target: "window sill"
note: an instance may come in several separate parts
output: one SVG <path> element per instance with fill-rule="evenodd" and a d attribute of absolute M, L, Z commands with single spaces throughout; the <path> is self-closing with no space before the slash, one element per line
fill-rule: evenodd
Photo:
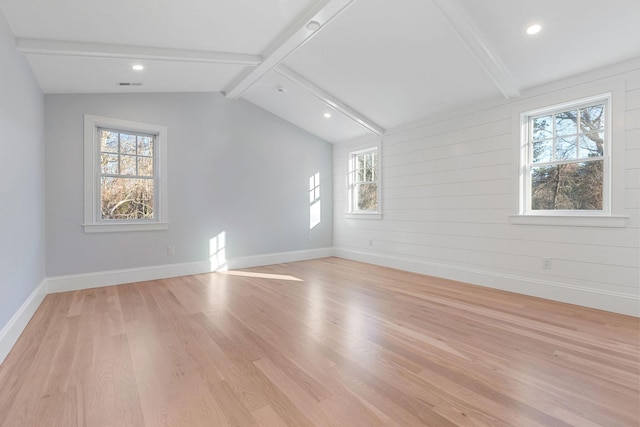
<path fill-rule="evenodd" d="M 624 228 L 627 224 L 628 216 L 612 215 L 601 216 L 595 215 L 510 215 L 510 223 L 518 225 L 537 225 L 560 226 L 591 227 Z"/>
<path fill-rule="evenodd" d="M 358 213 L 352 212 L 354 213 L 347 213 L 344 218 L 351 219 L 382 219 L 382 214 L 378 212 L 372 213 L 365 213 L 367 212 Z"/>
<path fill-rule="evenodd" d="M 94 233 L 117 232 L 155 231 L 162 230 L 168 230 L 169 222 L 154 222 L 152 223 L 128 223 L 106 224 L 83 224 L 85 234 L 86 233 Z"/>

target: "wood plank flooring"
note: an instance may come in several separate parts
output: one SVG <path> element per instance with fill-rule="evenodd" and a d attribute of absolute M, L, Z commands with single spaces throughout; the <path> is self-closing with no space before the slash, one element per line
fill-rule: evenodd
<path fill-rule="evenodd" d="M 187 426 L 453 426 L 640 426 L 639 319 L 333 258 L 48 295 L 0 369 L 0 427 L 39 426 Z"/>

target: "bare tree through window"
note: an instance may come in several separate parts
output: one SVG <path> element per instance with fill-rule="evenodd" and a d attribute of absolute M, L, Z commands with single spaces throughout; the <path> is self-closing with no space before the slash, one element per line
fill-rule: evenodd
<path fill-rule="evenodd" d="M 531 210 L 603 210 L 604 166 L 606 103 L 600 102 L 594 104 L 529 118 L 530 134 L 530 144 L 532 157 L 530 166 L 531 188 Z"/>
<path fill-rule="evenodd" d="M 154 172 L 154 166 L 155 136 L 108 129 L 99 129 L 100 159 L 101 168 L 100 173 L 100 218 L 104 220 L 129 220 L 154 219 L 154 189 L 155 185 Z"/>

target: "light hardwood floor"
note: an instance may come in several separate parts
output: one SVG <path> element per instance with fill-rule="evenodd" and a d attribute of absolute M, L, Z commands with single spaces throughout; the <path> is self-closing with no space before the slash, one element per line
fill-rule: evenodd
<path fill-rule="evenodd" d="M 0 426 L 142 426 L 368 426 L 471 425 L 494 426 L 636 426 L 640 425 L 639 319 L 333 258 L 48 295 L 0 370 Z"/>

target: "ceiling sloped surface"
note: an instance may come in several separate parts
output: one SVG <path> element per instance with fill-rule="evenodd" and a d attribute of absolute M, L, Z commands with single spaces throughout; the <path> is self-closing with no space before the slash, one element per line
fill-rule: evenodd
<path fill-rule="evenodd" d="M 0 0 L 0 7 L 16 39 L 16 48 L 25 55 L 45 93 L 222 91 L 230 98 L 243 98 L 333 143 L 368 134 L 382 134 L 385 130 L 446 111 L 491 100 L 516 97 L 527 88 L 640 56 L 640 0 L 613 0 L 606 2 L 591 0 L 536 1 L 512 0 L 351 0 L 187 0 L 182 2 L 145 0 L 57 0 Z M 534 21 L 543 25 L 542 33 L 528 37 L 524 29 Z M 134 62 L 146 66 L 143 72 L 131 71 Z M 317 21 L 321 29 L 306 27 L 310 21 Z M 119 86 L 122 82 L 141 83 L 135 86 Z"/>

